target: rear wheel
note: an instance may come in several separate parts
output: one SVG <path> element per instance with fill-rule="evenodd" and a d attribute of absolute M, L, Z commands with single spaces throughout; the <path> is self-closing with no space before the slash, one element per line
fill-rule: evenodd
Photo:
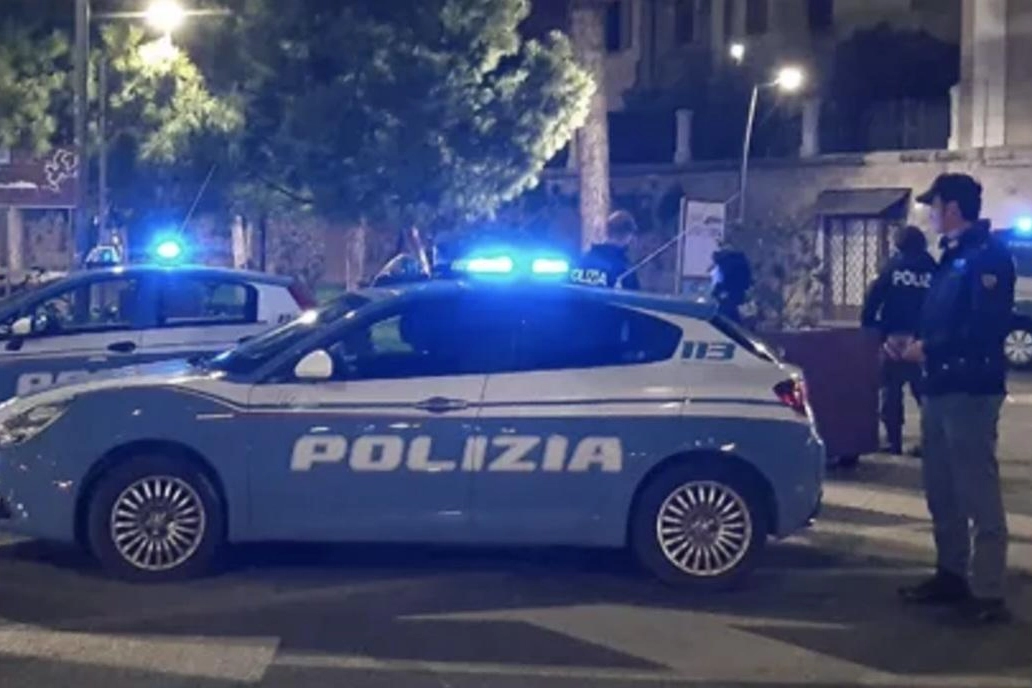
<path fill-rule="evenodd" d="M 1012 327 L 1005 340 L 1004 350 L 1008 363 L 1014 368 L 1023 370 L 1032 368 L 1032 321 L 1018 320 L 1013 323 Z"/>
<path fill-rule="evenodd" d="M 163 456 L 141 456 L 119 463 L 102 476 L 93 493 L 89 508 L 89 540 L 93 553 L 108 572 L 121 578 L 146 582 L 177 580 L 202 574 L 212 566 L 224 541 L 224 521 L 219 497 L 209 479 L 187 461 Z"/>
<path fill-rule="evenodd" d="M 667 583 L 695 588 L 714 589 L 733 587 L 753 569 L 766 542 L 769 524 L 762 493 L 748 475 L 732 466 L 709 460 L 672 467 L 651 481 L 639 497 L 632 519 L 632 546 L 640 562 L 659 579 Z"/>

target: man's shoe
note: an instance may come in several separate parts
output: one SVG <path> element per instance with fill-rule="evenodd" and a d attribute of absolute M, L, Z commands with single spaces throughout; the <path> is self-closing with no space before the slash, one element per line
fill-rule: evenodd
<path fill-rule="evenodd" d="M 907 455 L 914 458 L 922 458 L 922 449 L 920 445 L 916 445 L 907 451 Z"/>
<path fill-rule="evenodd" d="M 940 571 L 930 578 L 914 586 L 900 588 L 899 593 L 904 602 L 912 604 L 935 605 L 947 605 L 964 603 L 970 600 L 971 596 L 966 580 L 954 574 Z"/>
<path fill-rule="evenodd" d="M 961 622 L 966 625 L 977 626 L 1004 624 L 1011 622 L 1012 616 L 1003 599 L 972 598 L 972 597 L 958 607 Z"/>

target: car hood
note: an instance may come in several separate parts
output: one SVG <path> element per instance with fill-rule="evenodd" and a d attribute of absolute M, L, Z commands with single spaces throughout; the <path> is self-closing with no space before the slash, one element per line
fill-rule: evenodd
<path fill-rule="evenodd" d="M 154 363 L 134 365 L 93 374 L 85 379 L 58 384 L 30 394 L 9 399 L 0 405 L 0 422 L 27 409 L 47 404 L 62 402 L 79 395 L 105 390 L 181 384 L 187 381 L 221 375 L 200 369 L 185 360 L 171 360 Z"/>

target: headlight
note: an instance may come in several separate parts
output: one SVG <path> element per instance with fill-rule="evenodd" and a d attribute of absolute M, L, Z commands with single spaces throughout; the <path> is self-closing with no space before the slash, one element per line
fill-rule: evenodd
<path fill-rule="evenodd" d="M 24 443 L 36 436 L 63 415 L 71 400 L 71 399 L 60 402 L 45 404 L 30 408 L 7 419 L 0 424 L 0 448 Z"/>

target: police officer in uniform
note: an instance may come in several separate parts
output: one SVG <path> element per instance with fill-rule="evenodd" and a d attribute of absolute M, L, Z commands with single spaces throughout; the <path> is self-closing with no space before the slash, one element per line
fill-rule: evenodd
<path fill-rule="evenodd" d="M 914 398 L 920 401 L 919 389 L 922 373 L 919 363 L 902 360 L 903 351 L 917 335 L 922 307 L 936 267 L 935 261 L 927 250 L 927 242 L 922 231 L 915 226 L 906 226 L 896 234 L 895 241 L 897 252 L 870 287 L 864 301 L 861 317 L 862 327 L 879 330 L 883 345 L 881 416 L 885 429 L 890 453 L 901 454 L 904 422 L 904 387 L 909 386 Z"/>
<path fill-rule="evenodd" d="M 637 232 L 637 225 L 632 215 L 625 211 L 616 211 L 608 218 L 605 243 L 595 244 L 584 254 L 575 268 L 571 270 L 570 278 L 572 282 L 583 285 L 637 290 L 641 288 L 637 276 L 634 272 L 627 252 Z"/>
<path fill-rule="evenodd" d="M 1007 247 L 993 236 L 988 222 L 979 220 L 982 187 L 971 177 L 963 174 L 945 174 L 937 178 L 930 189 L 916 200 L 931 207 L 931 223 L 942 238 L 943 253 L 925 303 L 918 338 L 904 353 L 905 359 L 923 363 L 925 373 L 922 418 L 924 488 L 933 521 L 938 570 L 932 578 L 899 592 L 910 603 L 956 605 L 965 620 L 973 624 L 1000 623 L 1010 619 L 1003 597 L 1008 536 L 996 455 L 997 425 L 1005 394 L 1007 364 L 1003 345 L 1014 305 L 1015 265 Z"/>

